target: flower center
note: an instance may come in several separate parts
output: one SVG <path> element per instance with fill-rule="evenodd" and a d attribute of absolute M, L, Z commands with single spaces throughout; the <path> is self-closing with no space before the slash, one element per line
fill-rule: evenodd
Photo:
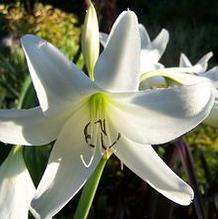
<path fill-rule="evenodd" d="M 90 121 L 85 125 L 84 130 L 84 134 L 85 140 L 88 146 L 94 148 L 98 145 L 100 145 L 103 151 L 102 153 L 110 149 L 117 143 L 121 136 L 121 134 L 117 133 L 115 137 L 111 137 L 111 133 L 109 125 L 109 122 L 107 118 L 108 112 L 108 103 L 110 102 L 110 98 L 107 94 L 99 92 L 99 93 L 94 94 L 90 97 L 89 101 L 90 117 Z"/>

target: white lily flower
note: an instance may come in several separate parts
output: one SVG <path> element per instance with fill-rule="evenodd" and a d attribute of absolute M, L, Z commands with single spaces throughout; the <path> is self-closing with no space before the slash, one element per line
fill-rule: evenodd
<path fill-rule="evenodd" d="M 218 66 L 216 66 L 211 69 L 207 71 L 208 63 L 209 59 L 213 56 L 213 52 L 210 52 L 205 55 L 194 65 L 192 65 L 190 61 L 185 54 L 182 53 L 180 57 L 180 61 L 179 68 L 166 68 L 160 69 L 155 71 L 147 72 L 141 75 L 141 81 L 142 85 L 139 87 L 143 90 L 148 88 L 143 86 L 149 80 L 154 77 L 165 77 L 173 80 L 181 84 L 185 85 L 189 85 L 197 83 L 201 82 L 199 81 L 211 80 L 211 86 L 215 88 L 213 89 L 218 89 Z M 215 94 L 215 101 L 211 111 L 209 115 L 204 121 L 205 123 L 210 125 L 214 127 L 218 127 L 218 91 L 216 91 Z M 156 83 L 157 86 L 161 83 Z"/>
<path fill-rule="evenodd" d="M 214 53 L 210 52 L 205 55 L 194 65 L 192 65 L 190 61 L 185 54 L 182 53 L 180 57 L 180 62 L 179 66 L 182 67 L 191 67 L 194 73 L 200 76 L 208 78 L 212 80 L 217 88 L 218 88 L 218 66 L 216 66 L 209 70 L 207 70 L 208 66 L 208 61 L 212 58 L 213 54 Z M 218 128 L 218 92 L 216 92 L 216 97 L 213 108 L 212 109 L 208 117 L 206 118 L 205 123 L 214 127 Z"/>
<path fill-rule="evenodd" d="M 152 42 L 147 31 L 145 27 L 141 24 L 138 25 L 141 40 L 141 44 L 140 63 L 140 73 L 144 73 L 148 71 L 152 71 L 156 69 L 165 68 L 163 67 L 165 66 L 158 62 L 166 49 L 167 45 L 169 41 L 169 33 L 166 29 L 162 29 L 160 33 L 156 36 L 156 37 Z M 105 47 L 106 47 L 108 39 L 108 34 L 102 33 L 100 33 L 100 41 L 104 48 Z M 164 78 L 160 79 L 163 80 L 163 79 Z"/>
<path fill-rule="evenodd" d="M 27 35 L 22 38 L 22 44 L 26 57 L 33 83 L 41 106 L 27 110 L 6 110 L 0 111 L 0 139 L 5 142 L 29 145 L 38 145 L 47 143 L 57 139 L 51 152 L 47 167 L 41 180 L 32 204 L 34 214 L 40 218 L 47 219 L 56 214 L 82 187 L 95 169 L 101 158 L 109 153 L 113 153 L 128 167 L 158 191 L 168 198 L 182 205 L 189 205 L 193 197 L 193 192 L 190 186 L 182 180 L 161 160 L 153 149 L 151 144 L 161 144 L 176 138 L 198 125 L 209 113 L 214 101 L 214 93 L 209 81 L 204 81 L 190 86 L 176 87 L 165 89 L 138 91 L 139 82 L 140 54 L 141 49 L 137 18 L 133 12 L 127 11 L 120 15 L 113 26 L 105 48 L 97 61 L 95 68 L 95 81 L 91 80 L 51 44 L 35 36 Z"/>
<path fill-rule="evenodd" d="M 0 218 L 5 219 L 15 219 L 17 218 L 28 219 L 28 212 L 32 198 L 33 198 L 36 191 L 30 175 L 26 167 L 21 150 L 15 148 L 15 150 L 12 150 L 6 159 L 0 167 Z"/>
<path fill-rule="evenodd" d="M 147 71 L 149 71 L 162 68 L 165 67 L 160 63 L 158 62 L 165 51 L 168 43 L 169 41 L 169 33 L 166 29 L 162 29 L 161 31 L 156 37 L 153 41 L 151 41 L 146 29 L 145 28 L 141 23 L 139 26 L 140 35 L 141 39 L 141 54 L 140 59 L 141 57 L 140 68 L 140 72 L 143 73 Z"/>
<path fill-rule="evenodd" d="M 147 31 L 145 27 L 141 24 L 138 25 L 139 29 L 140 36 L 141 42 L 140 63 L 140 73 L 142 74 L 146 72 L 153 71 L 157 69 L 160 69 L 164 68 L 164 65 L 158 62 L 166 49 L 167 45 L 169 41 L 169 33 L 166 29 L 162 29 L 160 33 L 156 36 L 156 37 L 152 42 Z M 158 76 L 143 80 L 140 84 L 140 88 L 138 89 L 143 90 L 148 89 L 158 85 L 165 84 L 165 79 L 162 77 Z M 109 35 L 104 33 L 100 33 L 100 41 L 104 48 L 107 44 L 108 36 Z"/>
<path fill-rule="evenodd" d="M 214 53 L 210 52 L 206 54 L 194 65 L 192 65 L 190 61 L 184 53 L 181 53 L 180 58 L 179 68 L 180 67 L 192 67 L 193 73 L 201 75 L 201 74 L 206 72 L 208 65 L 208 61 L 209 61 L 211 57 L 212 59 L 213 54 Z"/>

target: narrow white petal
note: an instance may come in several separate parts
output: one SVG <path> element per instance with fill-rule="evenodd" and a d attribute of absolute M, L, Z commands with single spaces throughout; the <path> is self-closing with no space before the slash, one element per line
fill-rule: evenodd
<path fill-rule="evenodd" d="M 144 145 L 133 142 L 123 136 L 117 144 L 115 150 L 115 154 L 124 164 L 136 174 L 144 180 L 155 189 L 166 197 L 175 202 L 182 205 L 189 205 L 193 198 L 194 194 L 192 188 L 175 174 L 163 161 L 158 155 L 153 148 L 149 145 Z"/>
<path fill-rule="evenodd" d="M 24 219 L 28 219 L 28 213 L 30 202 L 33 197 L 35 192 L 35 188 L 29 173 L 27 169 L 23 159 L 22 152 L 17 152 L 13 155 L 12 151 L 3 163 L 0 168 L 0 219 L 13 219 L 17 218 Z"/>
<path fill-rule="evenodd" d="M 152 79 L 150 78 L 162 76 L 173 80 L 181 84 L 186 85 L 190 85 L 201 82 L 202 81 L 207 81 L 208 79 L 202 75 L 202 77 L 198 76 L 199 75 L 194 75 L 195 71 L 195 67 L 181 67 L 177 68 L 168 68 L 160 69 L 148 72 L 141 75 L 141 82 L 145 80 Z"/>
<path fill-rule="evenodd" d="M 207 117 L 213 105 L 215 94 L 210 82 L 203 82 L 190 86 L 186 86 L 163 89 L 158 89 L 149 91 L 124 94 L 115 94 L 113 95 L 116 100 L 114 103 L 109 106 L 111 120 L 117 131 L 126 136 L 130 139 L 139 143 L 150 144 L 160 144 L 174 139 L 187 132 L 197 126 L 201 121 Z"/>
<path fill-rule="evenodd" d="M 196 65 L 199 65 L 201 67 L 201 71 L 199 73 L 205 72 L 207 70 L 208 66 L 208 61 L 212 58 L 213 54 L 214 53 L 210 52 L 208 53 L 201 58 L 197 63 Z"/>
<path fill-rule="evenodd" d="M 179 66 L 182 67 L 192 67 L 192 65 L 190 61 L 184 53 L 181 53 L 180 57 L 180 61 Z"/>
<path fill-rule="evenodd" d="M 212 127 L 218 128 L 218 100 L 216 100 L 212 109 L 209 115 L 204 122 L 209 125 L 214 126 Z"/>
<path fill-rule="evenodd" d="M 142 49 L 146 49 L 146 48 L 151 42 L 150 38 L 146 29 L 142 24 L 139 24 L 138 27 L 139 27 L 139 31 L 141 40 L 141 47 Z"/>
<path fill-rule="evenodd" d="M 169 34 L 167 30 L 163 29 L 162 30 L 159 34 L 151 43 L 147 44 L 147 46 L 142 47 L 141 52 L 140 59 L 141 57 L 140 68 L 140 72 L 141 74 L 147 72 L 147 71 L 151 71 L 163 67 L 160 63 L 158 63 L 159 60 L 163 54 L 165 50 L 169 40 Z M 140 43 L 143 45 L 143 42 Z"/>
<path fill-rule="evenodd" d="M 71 104 L 80 98 L 80 97 L 89 93 L 93 83 L 87 77 L 82 71 L 78 70 L 76 66 L 71 62 L 56 48 L 48 42 L 37 37 L 32 35 L 25 35 L 21 40 L 22 44 L 25 54 L 32 79 L 39 101 L 43 111 L 47 111 L 48 109 L 55 110 L 66 105 L 73 105 Z"/>
<path fill-rule="evenodd" d="M 40 218 L 47 219 L 55 215 L 58 211 L 62 209 L 67 202 L 80 190 L 95 169 L 102 156 L 100 152 L 99 148 L 93 148 L 86 144 L 84 133 L 84 128 L 90 121 L 88 107 L 79 110 L 68 120 L 57 139 L 49 158 L 48 165 L 37 189 L 36 195 L 31 204 L 34 210 L 33 213 L 36 215 L 40 215 Z"/>
<path fill-rule="evenodd" d="M 210 52 L 208 53 L 201 58 L 195 65 L 192 65 L 191 63 L 185 54 L 182 53 L 180 57 L 180 62 L 179 66 L 182 67 L 191 67 L 195 70 L 192 72 L 199 74 L 205 72 L 208 66 L 208 63 L 209 59 L 214 55 L 212 54 L 214 53 Z"/>
<path fill-rule="evenodd" d="M 213 81 L 216 87 L 218 87 L 218 66 L 216 66 L 212 68 L 208 71 L 201 74 L 199 75 L 202 76 L 206 77 Z"/>
<path fill-rule="evenodd" d="M 163 54 L 166 49 L 167 45 L 169 41 L 169 33 L 166 29 L 162 29 L 160 33 L 158 35 L 151 43 L 151 49 L 155 50 L 154 57 L 155 60 L 159 60 Z"/>
<path fill-rule="evenodd" d="M 114 92 L 117 91 L 132 91 L 137 90 L 139 82 L 138 78 L 140 61 L 140 38 L 139 34 L 137 18 L 135 14 L 131 11 L 127 11 L 122 13 L 117 19 L 113 26 L 109 36 L 107 44 L 104 50 L 100 56 L 96 64 L 95 73 L 95 80 L 100 87 Z"/>
<path fill-rule="evenodd" d="M 104 48 L 105 46 L 106 48 L 107 40 L 108 42 L 108 37 L 109 35 L 105 33 L 100 32 L 99 38 L 100 42 Z"/>
<path fill-rule="evenodd" d="M 46 144 L 56 139 L 59 132 L 69 115 L 69 112 L 64 112 L 60 114 L 49 117 L 44 116 L 40 107 L 30 109 L 26 110 L 0 110 L 0 141 L 11 144 L 28 145 L 41 145 Z"/>

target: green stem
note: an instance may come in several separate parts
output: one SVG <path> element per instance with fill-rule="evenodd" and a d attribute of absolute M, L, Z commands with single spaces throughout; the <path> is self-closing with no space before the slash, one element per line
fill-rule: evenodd
<path fill-rule="evenodd" d="M 99 183 L 101 177 L 108 158 L 107 158 L 103 156 L 95 171 L 89 179 L 83 189 L 78 205 L 74 216 L 73 219 L 86 219 L 88 216 L 92 203 L 98 187 Z"/>
<path fill-rule="evenodd" d="M 31 78 L 28 76 L 27 76 L 22 86 L 21 93 L 19 97 L 18 102 L 17 108 L 20 109 L 23 107 L 24 100 L 27 95 L 27 91 L 29 87 L 31 84 Z"/>

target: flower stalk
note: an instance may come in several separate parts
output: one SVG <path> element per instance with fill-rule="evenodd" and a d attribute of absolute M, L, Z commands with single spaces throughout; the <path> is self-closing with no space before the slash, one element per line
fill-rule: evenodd
<path fill-rule="evenodd" d="M 74 216 L 73 219 L 85 219 L 87 218 L 93 201 L 103 172 L 105 166 L 109 158 L 109 156 L 103 156 L 97 167 L 95 171 L 89 179 L 85 185 L 82 192 L 77 208 Z"/>

